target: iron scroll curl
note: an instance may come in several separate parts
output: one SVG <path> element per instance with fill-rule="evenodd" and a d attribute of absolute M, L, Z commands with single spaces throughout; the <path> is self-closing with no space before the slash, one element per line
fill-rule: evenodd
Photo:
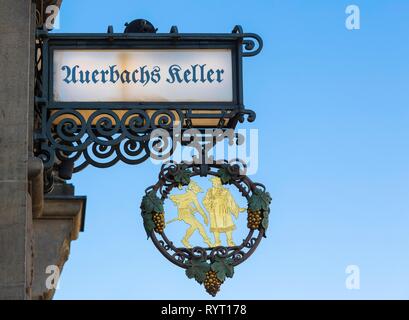
<path fill-rule="evenodd" d="M 257 55 L 262 51 L 263 47 L 263 41 L 261 37 L 257 34 L 253 33 L 245 33 L 244 34 L 243 29 L 240 25 L 237 25 L 233 28 L 232 33 L 238 35 L 242 40 L 243 49 L 242 56 L 245 57 L 252 57 Z"/>

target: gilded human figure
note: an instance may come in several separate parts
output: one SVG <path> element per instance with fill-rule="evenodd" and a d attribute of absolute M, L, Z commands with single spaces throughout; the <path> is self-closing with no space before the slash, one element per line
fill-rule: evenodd
<path fill-rule="evenodd" d="M 182 194 L 172 195 L 169 197 L 178 209 L 178 216 L 174 219 L 168 222 L 168 223 L 179 220 L 184 222 L 189 225 L 189 227 L 186 232 L 185 235 L 181 241 L 185 247 L 190 248 L 191 246 L 189 240 L 193 233 L 197 230 L 202 237 L 205 243 L 211 248 L 212 244 L 201 222 L 195 217 L 195 213 L 199 213 L 202 217 L 206 225 L 208 225 L 208 218 L 206 214 L 200 204 L 197 198 L 197 194 L 203 192 L 199 185 L 198 185 L 193 181 L 191 180 L 187 188 L 185 193 Z"/>
<path fill-rule="evenodd" d="M 203 205 L 209 213 L 210 219 L 210 230 L 213 234 L 215 239 L 214 246 L 221 246 L 220 233 L 226 233 L 227 243 L 230 246 L 235 246 L 232 234 L 236 227 L 232 217 L 233 216 L 237 219 L 240 212 L 246 211 L 246 208 L 240 208 L 227 188 L 223 187 L 219 177 L 214 177 L 209 180 L 212 182 L 212 187 L 207 192 L 203 200 Z"/>

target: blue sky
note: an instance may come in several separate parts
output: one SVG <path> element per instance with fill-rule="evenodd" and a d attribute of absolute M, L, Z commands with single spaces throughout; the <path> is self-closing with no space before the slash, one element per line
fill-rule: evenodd
<path fill-rule="evenodd" d="M 241 1 L 143 1 L 65 0 L 62 6 L 60 32 L 105 32 L 109 24 L 118 32 L 123 32 L 123 24 L 136 18 L 147 18 L 162 32 L 169 32 L 171 25 L 178 25 L 180 32 L 230 32 L 235 24 L 241 24 L 245 31 L 258 33 L 263 37 L 265 45 L 261 55 L 244 60 L 245 105 L 257 112 L 257 120 L 251 124 L 245 123 L 240 128 L 257 128 L 259 132 L 259 170 L 252 178 L 265 184 L 273 197 L 268 236 L 251 258 L 236 269 L 235 276 L 224 283 L 218 297 L 222 299 L 409 299 L 409 38 L 408 1 L 323 1 Z M 117 165 L 109 169 L 86 168 L 72 179 L 77 194 L 87 196 L 86 231 L 72 244 L 70 257 L 64 268 L 57 299 L 205 299 L 210 298 L 199 285 L 185 276 L 184 271 L 170 264 L 146 238 L 140 218 L 139 205 L 144 189 L 156 181 L 159 168 L 149 161 L 137 166 Z M 361 30 L 348 31 L 345 27 L 345 7 L 350 4 L 360 5 L 361 13 Z M 360 267 L 361 287 L 358 291 L 345 288 L 345 267 L 352 264 Z"/>

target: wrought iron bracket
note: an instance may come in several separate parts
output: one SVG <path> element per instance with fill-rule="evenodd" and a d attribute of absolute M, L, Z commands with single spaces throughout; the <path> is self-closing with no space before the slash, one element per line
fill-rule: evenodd
<path fill-rule="evenodd" d="M 174 25 L 169 33 L 114 33 L 111 27 L 106 34 L 49 34 L 46 29 L 38 29 L 36 34 L 35 91 L 34 149 L 35 155 L 43 159 L 47 190 L 52 190 L 53 175 L 66 179 L 71 178 L 70 171 L 76 173 L 90 165 L 101 168 L 107 168 L 119 162 L 130 164 L 139 164 L 150 158 L 152 154 L 170 143 L 174 147 L 175 142 L 173 138 L 169 141 L 161 140 L 156 133 L 156 129 L 165 130 L 170 138 L 174 136 L 174 128 L 180 126 L 182 135 L 192 128 L 198 129 L 201 135 L 207 127 L 222 130 L 233 129 L 239 124 L 246 120 L 250 122 L 254 121 L 256 116 L 254 111 L 245 108 L 240 98 L 239 109 L 222 108 L 220 114 L 213 111 L 195 112 L 195 106 L 154 106 L 149 111 L 146 106 L 130 105 L 119 108 L 108 108 L 82 109 L 74 106 L 51 109 L 49 102 L 49 74 L 47 56 L 48 43 L 50 38 L 57 39 L 61 38 L 75 40 L 84 43 L 97 39 L 108 39 L 112 41 L 127 41 L 159 39 L 165 41 L 206 41 L 212 39 L 234 39 L 241 44 L 240 54 L 244 57 L 250 57 L 259 53 L 263 46 L 262 39 L 257 34 L 249 33 L 243 33 L 241 26 L 236 26 L 231 34 L 197 34 L 179 33 L 178 28 Z M 197 119 L 216 119 L 217 125 L 205 126 L 198 128 L 193 125 Z M 85 109 L 88 113 L 86 118 L 82 113 Z"/>

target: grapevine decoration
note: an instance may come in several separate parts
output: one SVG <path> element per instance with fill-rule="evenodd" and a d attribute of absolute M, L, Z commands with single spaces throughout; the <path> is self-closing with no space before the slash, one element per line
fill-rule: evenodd
<path fill-rule="evenodd" d="M 146 233 L 160 252 L 172 263 L 184 269 L 187 277 L 193 279 L 205 288 L 206 292 L 214 297 L 220 290 L 221 286 L 228 278 L 232 278 L 236 267 L 247 259 L 255 250 L 266 233 L 269 219 L 271 197 L 262 184 L 255 183 L 247 176 L 241 164 L 225 164 L 200 165 L 170 162 L 162 166 L 157 183 L 146 189 L 141 205 L 141 213 Z M 174 222 L 183 222 L 189 226 L 180 246 L 166 236 L 165 231 L 167 225 Z M 239 245 L 235 243 L 233 237 L 233 231 L 236 227 L 231 216 L 237 218 L 242 212 L 247 214 L 247 225 L 249 232 Z M 211 176 L 212 187 L 208 189 L 201 204 L 196 195 L 205 191 L 191 178 L 197 176 L 204 177 Z M 241 195 L 247 200 L 247 208 L 240 208 L 225 185 L 230 185 L 236 187 Z M 166 200 L 172 201 L 178 209 L 178 216 L 174 218 L 168 218 L 163 206 Z M 190 238 L 194 232 L 202 237 L 205 247 L 191 245 Z M 170 194 L 175 187 L 186 192 L 175 195 Z M 214 240 L 205 232 L 208 227 L 213 234 Z M 225 235 L 225 243 L 220 235 Z"/>
<path fill-rule="evenodd" d="M 270 209 L 269 206 L 271 202 L 271 196 L 267 192 L 256 189 L 253 194 L 249 199 L 248 220 L 248 227 L 251 229 L 258 229 L 262 228 L 267 231 L 268 226 Z"/>
<path fill-rule="evenodd" d="M 163 203 L 161 199 L 160 200 L 152 190 L 144 196 L 142 201 L 141 208 L 142 212 L 141 212 L 143 219 L 144 223 L 144 227 L 149 239 L 153 229 L 156 232 L 163 233 L 165 225 L 164 224 L 164 212 Z"/>

